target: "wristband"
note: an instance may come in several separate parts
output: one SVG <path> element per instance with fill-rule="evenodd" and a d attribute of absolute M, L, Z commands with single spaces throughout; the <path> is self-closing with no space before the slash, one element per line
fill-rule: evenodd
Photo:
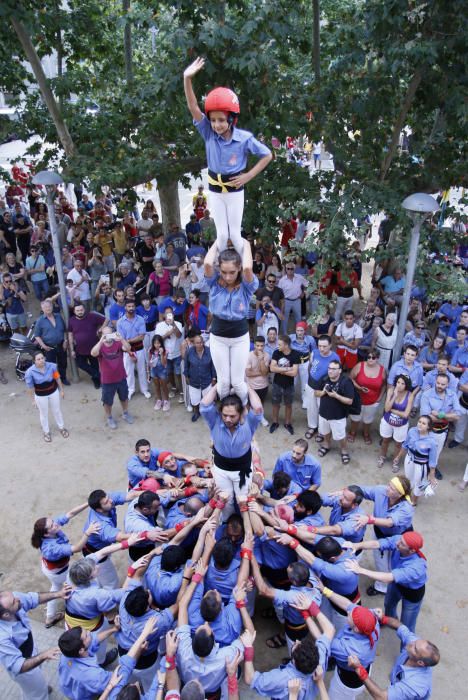
<path fill-rule="evenodd" d="M 319 529 L 315 526 L 309 526 L 311 525 L 307 526 L 307 531 L 313 533 L 317 533 L 317 529 Z"/>
<path fill-rule="evenodd" d="M 251 550 L 247 548 L 241 548 L 240 555 L 241 559 L 248 559 L 250 562 L 252 559 L 252 550 Z"/>
<path fill-rule="evenodd" d="M 215 498 L 211 498 L 208 503 L 209 507 L 213 509 L 213 510 L 216 509 L 217 505 L 217 501 Z"/>
<path fill-rule="evenodd" d="M 360 680 L 364 681 L 368 679 L 369 675 L 366 669 L 365 669 L 362 665 L 355 669 L 355 670 Z"/>
<path fill-rule="evenodd" d="M 240 601 L 236 601 L 236 608 L 240 610 L 241 608 L 245 608 L 246 606 L 246 601 L 244 600 L 238 600 Z"/>
<path fill-rule="evenodd" d="M 319 606 L 313 600 L 308 609 L 310 616 L 315 618 L 316 617 L 320 614 L 320 610 Z"/>
<path fill-rule="evenodd" d="M 166 660 L 165 665 L 167 671 L 171 671 L 175 670 L 176 666 L 175 656 L 171 656 L 173 657 L 166 656 Z"/>
<path fill-rule="evenodd" d="M 184 488 L 184 497 L 188 497 L 187 498 L 198 493 L 198 491 L 196 487 L 189 486 L 189 487 Z"/>
<path fill-rule="evenodd" d="M 192 579 L 189 577 L 185 576 L 181 577 L 183 578 L 183 580 L 189 581 Z"/>
<path fill-rule="evenodd" d="M 293 525 L 289 525 L 287 529 L 287 534 L 292 535 L 296 535 L 297 533 L 297 527 Z"/>
<path fill-rule="evenodd" d="M 121 541 L 121 549 L 127 549 L 129 548 L 129 544 L 128 539 L 127 540 Z"/>
<path fill-rule="evenodd" d="M 326 587 L 324 587 L 322 591 L 322 595 L 323 595 L 328 598 L 332 595 L 333 591 L 330 589 Z"/>
<path fill-rule="evenodd" d="M 247 503 L 243 503 L 239 505 L 239 509 L 241 513 L 244 512 L 248 512 L 248 505 Z"/>
<path fill-rule="evenodd" d="M 199 573 L 194 573 L 192 576 L 191 581 L 197 583 L 197 584 L 201 582 L 203 580 L 203 576 Z"/>
<path fill-rule="evenodd" d="M 131 578 L 133 577 L 136 572 L 136 569 L 131 566 L 129 566 L 127 570 L 127 576 Z"/>
<path fill-rule="evenodd" d="M 367 524 L 372 525 L 374 525 L 376 520 L 375 517 L 371 516 L 368 516 Z"/>
<path fill-rule="evenodd" d="M 189 486 L 191 483 L 192 476 L 186 476 L 184 479 L 184 484 L 187 486 Z"/>
<path fill-rule="evenodd" d="M 309 610 L 301 610 L 300 613 L 304 620 L 305 620 L 311 617 L 310 616 Z"/>
<path fill-rule="evenodd" d="M 299 540 L 293 538 L 289 544 L 289 546 L 290 548 L 296 550 L 300 543 Z"/>
<path fill-rule="evenodd" d="M 389 616 L 383 615 L 380 621 L 380 624 L 383 625 L 387 625 L 389 620 Z"/>
<path fill-rule="evenodd" d="M 235 694 L 238 690 L 238 684 L 237 677 L 235 676 L 228 676 L 228 692 L 231 694 Z"/>
<path fill-rule="evenodd" d="M 256 497 L 252 495 L 251 495 L 247 497 L 247 502 L 254 502 L 256 501 Z"/>
<path fill-rule="evenodd" d="M 224 501 L 220 499 L 216 501 L 216 508 L 220 510 L 223 510 L 226 504 L 225 501 Z"/>
<path fill-rule="evenodd" d="M 175 526 L 176 533 L 179 533 L 188 523 L 188 521 L 184 520 L 184 521 L 177 523 Z"/>
<path fill-rule="evenodd" d="M 140 538 L 141 537 L 145 539 L 147 539 L 148 535 L 148 530 L 146 530 L 139 533 Z"/>
<path fill-rule="evenodd" d="M 244 661 L 251 662 L 254 660 L 254 648 L 252 647 L 245 647 L 244 650 Z"/>

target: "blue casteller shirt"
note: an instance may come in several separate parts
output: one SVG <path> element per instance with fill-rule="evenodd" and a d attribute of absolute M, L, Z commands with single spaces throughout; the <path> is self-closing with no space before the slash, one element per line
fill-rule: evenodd
<path fill-rule="evenodd" d="M 244 170 L 247 164 L 247 158 L 249 153 L 259 157 L 263 157 L 272 154 L 267 146 L 256 139 L 251 132 L 240 129 L 236 126 L 232 127 L 232 136 L 227 140 L 215 133 L 208 118 L 204 114 L 200 121 L 192 120 L 205 143 L 208 168 L 216 173 L 225 174 L 234 174 Z"/>
<path fill-rule="evenodd" d="M 426 461 L 431 469 L 437 467 L 437 444 L 432 434 L 430 433 L 425 436 L 421 436 L 417 427 L 415 426 L 408 431 L 407 436 L 403 443 L 402 447 L 410 452 L 412 455 L 417 457 L 417 461 L 422 461 L 422 457 L 426 456 Z"/>
<path fill-rule="evenodd" d="M 380 626 L 376 616 L 376 624 L 375 631 L 377 634 L 373 633 L 374 644 L 372 648 L 369 639 L 366 635 L 353 631 L 348 624 L 337 633 L 336 637 L 332 640 L 330 654 L 341 668 L 351 671 L 351 669 L 348 665 L 348 656 L 355 655 L 358 657 L 364 667 L 368 667 L 375 659 L 377 648 L 377 640 L 380 635 Z M 350 604 L 347 609 L 348 614 L 357 606 L 354 604 Z"/>
<path fill-rule="evenodd" d="M 325 496 L 321 498 L 323 506 L 332 508 L 329 519 L 329 525 L 339 525 L 342 531 L 341 535 L 345 540 L 353 542 L 361 542 L 364 538 L 366 530 L 366 525 L 356 530 L 355 527 L 355 520 L 357 516 L 365 514 L 360 505 L 354 509 L 344 513 L 340 504 L 339 496 Z"/>
<path fill-rule="evenodd" d="M 391 685 L 387 688 L 387 696 L 388 700 L 430 700 L 432 689 L 432 667 L 410 666 L 405 665 L 409 658 L 406 650 L 406 646 L 420 638 L 409 630 L 403 623 L 396 632 L 401 641 L 403 648 L 392 669 L 390 676 L 390 681 Z"/>
<path fill-rule="evenodd" d="M 384 536 L 389 536 L 402 533 L 409 529 L 412 525 L 412 520 L 414 511 L 414 507 L 405 499 L 398 502 L 390 508 L 386 485 L 379 485 L 377 486 L 361 486 L 365 499 L 374 501 L 373 517 L 380 518 L 391 518 L 393 522 L 393 526 L 389 527 L 379 527 Z"/>
<path fill-rule="evenodd" d="M 253 436 L 259 425 L 264 413 L 257 414 L 250 410 L 244 418 L 244 422 L 239 422 L 235 428 L 233 433 L 226 427 L 214 403 L 207 406 L 202 403 L 200 405 L 200 412 L 207 424 L 210 430 L 211 438 L 219 454 L 228 458 L 235 458 L 243 456 L 250 448 Z"/>
<path fill-rule="evenodd" d="M 117 331 L 123 338 L 127 340 L 141 335 L 145 335 L 146 331 L 146 325 L 144 319 L 136 314 L 131 320 L 124 314 L 117 322 Z"/>
<path fill-rule="evenodd" d="M 101 528 L 99 532 L 90 536 L 87 543 L 95 550 L 99 550 L 115 542 L 117 536 L 121 530 L 117 526 L 117 517 L 116 506 L 125 504 L 127 495 L 123 492 L 110 492 L 106 495 L 113 501 L 113 507 L 108 513 L 99 513 L 92 509 L 89 510 L 87 519 L 83 527 L 83 533 L 91 524 L 96 522 L 100 524 Z"/>
<path fill-rule="evenodd" d="M 435 368 L 427 372 L 424 377 L 423 391 L 428 388 L 434 388 L 435 386 L 437 376 L 440 372 Z M 446 375 L 449 380 L 448 388 L 453 391 L 457 391 L 458 383 L 458 379 L 451 371 L 447 371 Z M 427 361 L 430 362 L 430 360 Z"/>
<path fill-rule="evenodd" d="M 71 700 L 93 700 L 104 691 L 112 675 L 112 673 L 101 668 L 97 662 L 96 653 L 99 648 L 99 642 L 97 638 L 97 634 L 92 633 L 92 640 L 88 652 L 89 656 L 80 658 L 71 658 L 61 655 L 58 668 L 59 684 L 61 690 L 65 696 Z"/>
<path fill-rule="evenodd" d="M 407 367 L 403 357 L 401 359 L 394 363 L 391 368 L 388 376 L 387 383 L 393 385 L 396 377 L 399 375 L 403 375 L 409 377 L 411 381 L 413 390 L 418 387 L 422 387 L 424 376 L 423 366 L 416 360 L 411 368 Z"/>
<path fill-rule="evenodd" d="M 435 388 L 429 388 L 422 393 L 420 411 L 421 415 L 430 415 L 433 410 L 440 412 L 449 413 L 453 412 L 459 415 L 462 413 L 457 394 L 452 390 L 447 388 L 445 392 L 441 395 L 437 393 Z"/>
<path fill-rule="evenodd" d="M 169 572 L 161 569 L 161 554 L 152 558 L 145 574 L 145 582 L 150 591 L 157 606 L 161 608 L 165 608 L 174 604 L 182 584 L 183 574 L 183 567 L 180 567 L 177 571 Z"/>
<path fill-rule="evenodd" d="M 138 455 L 134 455 L 127 461 L 127 468 L 129 484 L 133 487 L 137 485 L 142 480 L 146 478 L 146 474 L 148 470 L 153 471 L 158 471 L 160 467 L 157 460 L 161 450 L 151 448 L 150 459 L 147 463 L 141 461 Z"/>
<path fill-rule="evenodd" d="M 204 591 L 213 590 L 218 590 L 225 604 L 229 601 L 233 589 L 237 582 L 240 565 L 240 561 L 234 557 L 232 561 L 226 569 L 218 569 L 214 563 L 213 558 L 211 558 L 205 577 L 204 587 Z"/>
<path fill-rule="evenodd" d="M 303 490 L 307 490 L 314 485 L 321 486 L 321 465 L 315 458 L 308 454 L 304 455 L 303 463 L 298 464 L 293 461 L 292 452 L 289 451 L 284 453 L 278 458 L 273 471 L 273 474 L 279 471 L 285 472 L 290 476 L 292 480 L 300 484 Z"/>
<path fill-rule="evenodd" d="M 139 582 L 135 581 L 130 583 L 128 587 L 124 592 L 119 605 L 119 614 L 121 622 L 121 629 L 115 635 L 118 645 L 124 649 L 129 650 L 140 635 L 147 621 L 154 618 L 158 621 L 155 631 L 148 637 L 147 644 L 144 654 L 146 656 L 156 651 L 161 638 L 172 628 L 174 621 L 173 613 L 168 609 L 158 612 L 150 608 L 142 615 L 138 617 L 132 615 L 128 613 L 125 607 L 125 601 L 130 592 L 141 585 Z"/>
<path fill-rule="evenodd" d="M 125 655 L 119 658 L 119 672 L 120 680 L 117 685 L 113 688 L 108 697 L 109 700 L 117 700 L 119 693 L 131 680 L 131 676 L 136 665 L 136 660 L 128 655 Z M 150 688 L 149 688 L 148 693 L 140 694 L 140 700 L 154 700 L 157 694 L 159 679 L 157 673 L 156 673 Z"/>
<path fill-rule="evenodd" d="M 427 560 L 415 553 L 405 557 L 401 555 L 397 548 L 397 544 L 400 539 L 400 534 L 392 537 L 386 538 L 379 540 L 379 548 L 383 551 L 391 551 L 391 573 L 393 574 L 395 583 L 402 586 L 415 590 L 424 586 L 427 580 Z"/>
<path fill-rule="evenodd" d="M 209 296 L 209 308 L 212 314 L 224 320 L 240 321 L 247 318 L 251 298 L 260 285 L 256 275 L 251 282 L 246 282 L 243 278 L 240 284 L 230 291 L 218 283 L 219 275 L 218 271 L 211 277 L 204 277 L 210 289 Z"/>
<path fill-rule="evenodd" d="M 305 586 L 299 586 L 291 585 L 291 589 L 287 591 L 279 589 L 275 589 L 275 597 L 273 601 L 275 607 L 280 606 L 282 607 L 285 620 L 292 625 L 299 626 L 305 623 L 300 611 L 293 606 L 298 600 L 298 595 L 301 593 L 305 594 L 310 600 L 314 602 L 320 607 L 322 600 L 322 594 L 318 588 L 312 588 Z"/>
<path fill-rule="evenodd" d="M 73 556 L 72 547 L 66 534 L 60 529 L 54 537 L 43 537 L 40 547 L 41 553 L 44 558 L 49 561 L 57 561 L 63 558 Z M 53 519 L 59 525 L 64 525 L 69 522 L 69 518 L 65 515 L 61 515 Z"/>
<path fill-rule="evenodd" d="M 356 561 L 355 553 L 345 550 L 343 552 L 335 562 L 328 562 L 316 557 L 310 568 L 322 578 L 324 585 L 328 587 L 333 591 L 341 595 L 348 596 L 358 589 L 358 584 L 359 576 L 346 568 L 345 563 L 348 559 Z"/>
<path fill-rule="evenodd" d="M 222 647 L 230 645 L 240 636 L 243 626 L 240 612 L 236 607 L 236 602 L 231 593 L 229 601 L 226 605 L 222 605 L 221 611 L 215 619 L 209 623 L 211 629 L 212 629 L 215 641 Z M 203 595 L 203 587 L 198 584 L 193 595 L 188 608 L 188 616 L 192 633 L 205 622 L 200 613 L 200 605 Z"/>
<path fill-rule="evenodd" d="M 31 630 L 30 622 L 27 613 L 29 610 L 33 609 L 39 605 L 39 598 L 38 593 L 33 592 L 27 593 L 22 593 L 14 591 L 13 595 L 21 601 L 21 606 L 17 612 L 13 620 L 7 620 L 0 618 L 0 662 L 6 669 L 10 673 L 15 677 L 19 675 L 25 659 L 22 654 L 19 648 L 27 639 Z"/>
<path fill-rule="evenodd" d="M 74 588 L 66 602 L 66 611 L 72 616 L 76 615 L 87 619 L 91 619 L 111 610 L 117 606 L 124 592 L 124 589 L 110 590 L 100 588 L 98 582 L 94 580 L 87 586 Z"/>
<path fill-rule="evenodd" d="M 34 364 L 26 370 L 25 379 L 26 387 L 33 389 L 37 385 L 51 383 L 54 379 L 54 374 L 58 372 L 56 363 L 46 361 L 44 367 L 44 371 L 40 370 Z"/>

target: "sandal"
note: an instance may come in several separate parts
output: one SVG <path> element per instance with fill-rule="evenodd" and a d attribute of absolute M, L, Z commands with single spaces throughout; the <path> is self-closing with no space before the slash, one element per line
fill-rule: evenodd
<path fill-rule="evenodd" d="M 323 446 L 318 450 L 318 455 L 321 457 L 323 457 L 327 455 L 329 453 L 330 449 Z"/>
<path fill-rule="evenodd" d="M 66 428 L 62 428 L 60 431 L 61 434 L 63 438 L 68 438 L 69 436 L 69 432 Z"/>
<path fill-rule="evenodd" d="M 56 614 L 54 617 L 50 618 L 50 620 L 46 620 L 45 624 L 45 628 L 48 629 L 56 625 L 56 624 L 64 619 L 64 614 L 65 613 L 61 612 Z"/>
<path fill-rule="evenodd" d="M 370 445 L 372 444 L 372 440 L 370 436 L 364 436 L 364 442 L 366 445 Z"/>
<path fill-rule="evenodd" d="M 394 460 L 392 464 L 392 471 L 393 473 L 397 473 L 400 469 L 400 467 L 399 463 Z"/>
<path fill-rule="evenodd" d="M 347 441 L 350 443 L 354 443 L 356 437 L 356 433 L 349 433 L 347 437 Z"/>
<path fill-rule="evenodd" d="M 346 453 L 341 453 L 341 460 L 343 465 L 345 465 L 349 464 L 350 460 L 350 456 L 349 454 L 345 452 Z"/>
<path fill-rule="evenodd" d="M 50 443 L 52 441 L 51 434 L 49 433 L 44 433 L 43 436 L 44 441 L 48 443 Z"/>
<path fill-rule="evenodd" d="M 305 438 L 309 440 L 312 439 L 317 431 L 317 429 L 308 429 L 305 434 Z"/>
<path fill-rule="evenodd" d="M 385 457 L 381 455 L 378 459 L 377 465 L 379 468 L 383 467 L 386 458 Z"/>
<path fill-rule="evenodd" d="M 315 441 L 316 443 L 320 443 L 324 441 L 324 436 L 320 434 L 317 434 L 315 437 Z"/>
<path fill-rule="evenodd" d="M 286 646 L 286 641 L 285 637 L 279 634 L 277 634 L 267 639 L 266 639 L 265 643 L 268 648 L 275 649 L 280 648 Z"/>

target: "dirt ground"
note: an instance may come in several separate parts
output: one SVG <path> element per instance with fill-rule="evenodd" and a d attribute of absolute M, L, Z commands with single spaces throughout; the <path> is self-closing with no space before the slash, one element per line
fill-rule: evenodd
<path fill-rule="evenodd" d="M 10 383 L 0 386 L 0 416 L 1 474 L 3 483 L 1 587 L 22 590 L 48 590 L 47 583 L 40 571 L 39 556 L 29 543 L 33 522 L 38 517 L 58 514 L 85 500 L 91 490 L 100 487 L 110 490 L 126 488 L 126 460 L 132 454 L 135 441 L 142 437 L 148 438 L 154 446 L 187 452 L 200 457 L 209 457 L 209 434 L 202 420 L 194 424 L 183 406 L 174 404 L 169 414 L 154 413 L 152 403 L 137 393 L 130 403 L 136 422 L 130 426 L 120 420 L 116 432 L 105 428 L 100 396 L 87 377 L 67 388 L 62 410 L 71 436 L 66 440 L 52 427 L 53 442 L 49 445 L 43 442 L 37 411 L 33 410 L 24 384 L 15 379 L 13 354 L 4 347 L 0 349 L 0 365 L 6 372 Z M 466 664 L 466 609 L 468 605 L 466 557 L 468 553 L 465 532 L 468 491 L 462 495 L 456 488 L 467 460 L 466 448 L 444 451 L 441 461 L 445 477 L 439 486 L 436 497 L 419 505 L 414 520 L 415 528 L 424 534 L 430 576 L 424 603 L 418 622 L 418 633 L 436 643 L 441 649 L 442 660 L 434 675 L 434 699 L 448 698 L 447 687 L 451 688 L 450 697 L 464 697 L 464 676 L 459 672 Z M 374 428 L 373 445 L 366 448 L 360 438 L 350 447 L 351 463 L 343 468 L 335 449 L 323 461 L 323 492 L 351 483 L 366 484 L 383 483 L 391 477 L 390 466 L 377 470 L 378 435 Z M 257 435 L 264 465 L 270 472 L 279 453 L 290 448 L 293 440 L 282 426 L 273 436 L 260 426 Z M 258 633 L 256 663 L 260 670 L 266 670 L 286 656 L 284 650 L 270 651 L 264 645 L 264 637 L 275 629 L 271 622 L 262 620 L 256 615 Z M 389 668 L 397 653 L 396 638 L 386 629 L 379 645 L 378 660 L 374 667 L 374 678 L 384 686 Z M 303 436 L 306 426 L 305 413 L 296 401 L 294 415 L 295 435 Z M 73 542 L 79 537 L 84 517 L 80 516 L 66 529 Z M 123 573 L 127 561 L 123 554 L 118 564 Z M 368 601 L 364 595 L 364 603 L 380 605 L 383 599 Z M 44 611 L 40 609 L 33 612 L 36 619 L 42 619 Z M 267 400 L 266 417 L 271 417 L 271 406 Z M 312 442 L 310 452 L 317 456 L 317 446 Z M 362 579 L 360 587 L 364 592 L 368 582 Z"/>

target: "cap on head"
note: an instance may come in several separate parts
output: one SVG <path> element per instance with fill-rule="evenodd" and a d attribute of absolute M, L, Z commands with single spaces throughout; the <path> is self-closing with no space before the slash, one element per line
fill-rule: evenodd
<path fill-rule="evenodd" d="M 231 89 L 224 87 L 217 87 L 208 93 L 205 100 L 205 112 L 208 116 L 210 111 L 222 111 L 236 114 L 240 114 L 240 107 L 238 97 Z"/>
<path fill-rule="evenodd" d="M 173 453 L 169 451 L 164 451 L 160 453 L 159 454 L 157 460 L 159 464 L 161 466 L 168 457 L 172 456 Z"/>

